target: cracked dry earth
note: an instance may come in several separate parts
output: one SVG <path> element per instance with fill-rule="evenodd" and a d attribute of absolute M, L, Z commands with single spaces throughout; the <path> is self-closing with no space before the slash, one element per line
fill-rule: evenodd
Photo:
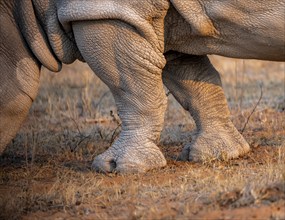
<path fill-rule="evenodd" d="M 203 164 L 175 161 L 184 144 L 191 141 L 191 134 L 195 127 L 192 119 L 174 100 L 172 96 L 168 96 L 169 101 L 164 128 L 159 146 L 167 159 L 168 165 L 161 169 L 153 170 L 144 174 L 121 175 L 117 174 L 102 174 L 91 172 L 90 166 L 94 157 L 107 149 L 116 138 L 120 130 L 120 122 L 116 114 L 114 102 L 108 89 L 94 76 L 86 65 L 78 63 L 70 66 L 65 66 L 63 72 L 58 74 L 51 73 L 45 70 L 42 75 L 42 83 L 39 94 L 24 125 L 0 159 L 0 219 L 277 219 L 285 219 L 285 105 L 284 64 L 268 62 L 235 60 L 218 57 L 210 57 L 220 71 L 232 115 L 232 120 L 240 132 L 246 124 L 243 134 L 251 147 L 251 152 L 240 158 L 227 161 L 209 161 Z M 261 81 L 263 93 L 261 100 L 254 112 L 252 110 L 260 97 L 260 87 Z"/>

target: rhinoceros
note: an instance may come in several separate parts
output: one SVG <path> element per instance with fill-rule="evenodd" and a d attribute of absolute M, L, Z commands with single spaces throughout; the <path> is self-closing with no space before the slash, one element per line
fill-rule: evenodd
<path fill-rule="evenodd" d="M 167 101 L 163 85 L 165 85 L 182 106 L 190 112 L 196 124 L 197 131 L 191 143 L 185 145 L 180 156 L 181 160 L 200 161 L 211 159 L 228 159 L 235 158 L 248 152 L 250 147 L 231 121 L 219 74 L 211 64 L 206 55 L 215 54 L 229 57 L 281 61 L 285 60 L 284 45 L 285 41 L 284 18 L 285 4 L 283 0 L 142 0 L 0 0 L 0 84 L 0 151 L 2 152 L 14 136 L 28 113 L 29 109 L 36 97 L 38 89 L 40 68 L 44 66 L 53 71 L 60 71 L 62 63 L 71 63 L 77 59 L 85 61 L 99 77 L 110 89 L 114 97 L 122 123 L 122 130 L 118 138 L 109 149 L 95 158 L 92 166 L 96 171 L 107 172 L 142 172 L 167 165 L 165 158 L 157 145 L 163 124 Z"/>

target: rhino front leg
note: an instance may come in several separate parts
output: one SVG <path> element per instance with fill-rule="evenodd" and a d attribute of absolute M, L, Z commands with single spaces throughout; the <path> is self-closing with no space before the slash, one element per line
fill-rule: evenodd
<path fill-rule="evenodd" d="M 105 172 L 144 172 L 150 169 L 166 166 L 166 161 L 162 153 L 156 144 L 161 132 L 164 118 L 164 114 L 166 107 L 166 99 L 161 76 L 162 70 L 165 64 L 165 60 L 163 54 L 155 51 L 151 44 L 138 34 L 137 30 L 131 26 L 118 20 L 93 21 L 77 22 L 73 24 L 73 28 L 77 44 L 81 53 L 86 61 L 94 71 L 110 89 L 115 99 L 119 115 L 122 121 L 122 130 L 119 137 L 109 149 L 95 158 L 92 166 L 96 171 Z"/>
<path fill-rule="evenodd" d="M 31 52 L 28 48 L 14 20 L 0 8 L 0 65 L 0 154 L 4 151 L 6 146 L 16 134 L 18 130 L 28 114 L 30 107 L 37 94 L 39 83 L 39 64 L 33 56 Z"/>
<path fill-rule="evenodd" d="M 219 74 L 214 68 L 206 56 L 194 56 L 182 54 L 173 54 L 168 56 L 169 60 L 164 70 L 163 77 L 164 82 L 171 92 L 184 108 L 189 111 L 195 121 L 197 130 L 190 144 L 185 145 L 179 159 L 194 161 L 210 161 L 213 159 L 228 159 L 235 158 L 249 151 L 249 145 L 237 130 L 231 121 L 229 116 L 229 112 L 225 96 L 223 91 Z"/>

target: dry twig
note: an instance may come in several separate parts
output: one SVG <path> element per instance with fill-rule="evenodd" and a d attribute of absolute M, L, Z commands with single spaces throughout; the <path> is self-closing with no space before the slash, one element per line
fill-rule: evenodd
<path fill-rule="evenodd" d="M 246 121 L 244 125 L 242 131 L 241 129 L 241 133 L 242 135 L 251 117 L 255 111 L 261 100 L 263 96 L 263 88 L 261 83 L 260 85 L 260 95 L 259 99 L 255 105 L 249 116 L 248 116 Z"/>

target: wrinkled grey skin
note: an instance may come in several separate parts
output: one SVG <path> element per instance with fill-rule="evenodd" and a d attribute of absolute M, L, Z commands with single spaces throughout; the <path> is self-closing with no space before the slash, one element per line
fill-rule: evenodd
<path fill-rule="evenodd" d="M 53 71 L 59 71 L 62 63 L 70 63 L 77 59 L 85 60 L 93 70 L 112 91 L 122 123 L 122 132 L 114 144 L 104 153 L 96 157 L 92 165 L 95 170 L 106 172 L 144 172 L 150 169 L 166 166 L 166 160 L 157 145 L 162 127 L 167 103 L 163 83 L 181 104 L 193 117 L 196 123 L 197 131 L 192 142 L 185 146 L 180 156 L 181 160 L 203 161 L 216 158 L 221 159 L 235 158 L 249 151 L 249 146 L 233 125 L 229 118 L 229 113 L 219 74 L 211 64 L 206 55 L 215 54 L 230 57 L 281 61 L 285 61 L 284 41 L 285 37 L 284 20 L 285 0 L 235 0 L 206 0 L 143 0 L 88 0 L 0 0 L 0 83 L 0 150 L 2 151 L 15 135 L 26 116 L 31 105 L 37 94 L 41 64 Z"/>

